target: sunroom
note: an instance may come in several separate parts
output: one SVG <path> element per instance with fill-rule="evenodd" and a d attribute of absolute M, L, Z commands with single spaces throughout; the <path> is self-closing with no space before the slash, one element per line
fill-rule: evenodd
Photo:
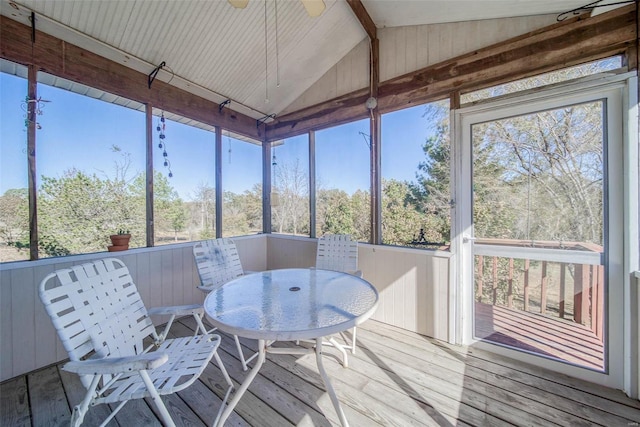
<path fill-rule="evenodd" d="M 193 251 L 195 242 L 232 237 L 245 270 L 256 271 L 314 267 L 318 237 L 346 233 L 358 241 L 358 268 L 379 294 L 378 309 L 359 329 L 357 348 L 347 369 L 328 357 L 325 364 L 351 425 L 636 425 L 640 420 L 640 283 L 638 103 L 639 13 L 638 1 L 487 1 L 391 0 L 77 1 L 1 0 L 0 69 L 0 390 L 3 425 L 36 425 L 69 421 L 80 383 L 61 368 L 68 357 L 38 297 L 39 282 L 53 270 L 113 256 L 126 263 L 147 307 L 203 303 Z M 304 356 L 271 355 L 228 422 L 234 425 L 340 425 L 314 364 Z M 184 425 L 212 424 L 220 399 L 221 376 L 213 374 L 170 399 L 169 412 Z M 150 402 L 131 403 L 111 423 L 119 425 L 155 425 L 160 418 Z M 219 353 L 236 384 L 244 380 L 231 335 L 224 334 Z M 111 234 L 132 234 L 128 249 L 116 253 L 108 241 Z M 193 333 L 194 324 L 183 318 L 175 326 L 177 333 Z M 256 341 L 242 339 L 242 347 L 255 351 Z M 102 416 L 98 405 L 85 425 Z"/>

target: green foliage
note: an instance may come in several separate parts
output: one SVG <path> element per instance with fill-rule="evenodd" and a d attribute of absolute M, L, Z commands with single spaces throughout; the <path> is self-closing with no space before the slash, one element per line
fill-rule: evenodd
<path fill-rule="evenodd" d="M 27 189 L 8 189 L 0 198 L 0 240 L 11 246 L 21 249 L 29 247 L 29 216 L 28 211 L 29 207 L 28 194 Z"/>
<path fill-rule="evenodd" d="M 178 194 L 171 185 L 168 178 L 157 169 L 154 173 L 153 187 L 154 191 L 154 231 L 156 240 L 163 240 L 162 236 L 172 235 L 173 241 L 178 241 L 178 233 L 186 229 L 188 213 L 187 208 Z"/>
<path fill-rule="evenodd" d="M 318 204 L 320 208 L 317 211 L 318 218 L 317 223 L 320 229 L 319 235 L 330 234 L 353 234 L 355 230 L 353 222 L 353 212 L 349 195 L 344 190 L 332 189 L 330 190 L 322 190 L 318 192 Z"/>
<path fill-rule="evenodd" d="M 450 242 L 451 223 L 449 202 L 451 198 L 450 181 L 450 131 L 448 119 L 449 110 L 447 103 L 438 102 L 426 105 L 424 116 L 428 122 L 435 126 L 435 133 L 427 138 L 423 146 L 424 159 L 419 164 L 415 182 L 406 183 L 405 205 L 414 207 L 416 215 L 411 223 L 405 226 L 411 229 L 403 236 L 405 245 L 416 239 L 418 231 L 423 229 L 425 240 L 436 243 L 446 243 Z"/>
<path fill-rule="evenodd" d="M 409 185 L 405 182 L 394 180 L 383 180 L 382 234 L 383 240 L 386 244 L 395 245 L 406 245 L 414 239 L 414 234 L 420 227 L 422 223 L 420 214 L 412 203 L 409 197 Z"/>
<path fill-rule="evenodd" d="M 223 210 L 224 228 L 225 235 L 230 236 L 234 236 L 252 233 L 258 233 L 262 231 L 262 185 L 256 184 L 251 191 L 247 190 L 242 194 L 238 194 L 231 192 L 224 192 Z"/>
<path fill-rule="evenodd" d="M 304 171 L 298 159 L 293 162 L 289 163 L 281 163 L 275 168 L 274 185 L 271 199 L 272 219 L 272 231 L 278 233 L 288 233 L 296 235 L 309 235 L 309 188 L 308 184 L 309 180 L 308 174 Z"/>
<path fill-rule="evenodd" d="M 125 181 L 121 180 L 101 179 L 95 175 L 88 175 L 78 170 L 69 170 L 61 178 L 43 177 L 38 200 L 38 213 L 40 246 L 47 255 L 62 255 L 104 251 L 108 243 L 108 236 L 118 229 L 131 229 L 134 235 L 139 233 L 144 240 L 144 214 L 144 201 L 140 204 Z"/>
<path fill-rule="evenodd" d="M 475 125 L 472 130 L 473 218 L 475 235 L 480 238 L 592 242 L 601 246 L 603 240 L 604 201 L 602 102 L 595 102 Z M 38 195 L 39 247 L 49 256 L 105 251 L 108 236 L 117 230 L 132 232 L 132 247 L 146 245 L 146 208 L 147 186 L 144 173 L 129 177 L 130 156 L 114 144 L 112 151 L 121 155 L 121 160 L 116 162 L 114 178 L 100 178 L 75 169 L 67 171 L 60 177 L 42 177 Z M 448 103 L 429 103 L 424 109 L 425 129 L 434 129 L 423 141 L 423 158 L 411 183 L 384 179 L 382 191 L 382 227 L 384 244 L 411 245 L 422 229 L 424 241 L 449 243 L 451 230 L 451 150 Z M 154 227 L 157 238 L 176 241 L 187 232 L 190 239 L 215 237 L 215 189 L 203 182 L 190 202 L 182 200 L 164 174 L 154 171 Z M 350 195 L 340 189 L 317 190 L 316 235 L 339 233 L 350 234 L 360 241 L 368 241 L 371 235 L 370 222 L 371 195 L 364 189 Z M 280 164 L 274 173 L 271 222 L 276 233 L 309 234 L 309 199 L 308 176 L 297 161 L 291 164 Z M 262 228 L 262 186 L 258 184 L 241 194 L 224 192 L 224 235 L 239 235 L 260 232 Z M 0 237 L 4 243 L 20 249 L 29 246 L 29 203 L 26 189 L 13 189 L 0 196 Z M 494 91 L 515 91 L 572 77 L 577 71 L 570 70 L 524 82 L 515 82 Z"/>
<path fill-rule="evenodd" d="M 186 204 L 186 209 L 189 211 L 187 224 L 190 234 L 195 234 L 196 238 L 204 240 L 207 239 L 215 238 L 215 217 L 216 213 L 215 204 L 215 188 L 201 182 L 196 191 L 193 201 Z"/>

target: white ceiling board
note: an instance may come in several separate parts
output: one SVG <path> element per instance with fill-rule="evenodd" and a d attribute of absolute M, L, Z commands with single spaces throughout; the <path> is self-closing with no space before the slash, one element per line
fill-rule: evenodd
<path fill-rule="evenodd" d="M 300 1 L 266 1 L 266 35 L 265 30 L 265 1 L 251 0 L 245 9 L 235 9 L 226 1 L 170 1 L 132 0 L 127 1 L 19 0 L 15 4 L 25 7 L 19 20 L 28 25 L 28 9 L 37 12 L 37 29 L 148 74 L 164 60 L 167 67 L 157 77 L 218 103 L 228 98 L 233 99 L 230 108 L 256 118 L 281 111 L 307 89 L 367 35 L 348 6 L 343 0 L 325 0 L 327 10 L 318 18 L 309 17 Z M 8 0 L 2 0 L 3 14 L 10 8 Z M 278 12 L 276 51 L 276 5 Z M 265 103 L 267 88 L 269 101 Z M 281 84 L 277 88 L 277 75 Z"/>
<path fill-rule="evenodd" d="M 582 6 L 590 1 L 587 0 L 361 0 L 364 6 L 378 28 L 441 23 L 479 20 L 543 14 L 561 13 Z"/>
<path fill-rule="evenodd" d="M 37 29 L 148 75 L 163 60 L 168 66 L 157 74 L 158 79 L 217 103 L 231 98 L 231 109 L 257 119 L 272 113 L 278 114 L 287 108 L 360 42 L 367 37 L 345 0 L 324 0 L 327 8 L 320 17 L 312 18 L 307 15 L 301 2 L 296 0 L 266 0 L 266 65 L 265 60 L 265 1 L 251 0 L 245 9 L 235 9 L 225 0 L 98 0 L 0 0 L 0 13 L 28 25 L 30 10 L 35 11 Z M 583 5 L 586 0 L 361 0 L 377 26 L 404 26 L 564 12 Z M 276 34 L 276 6 L 278 22 Z"/>

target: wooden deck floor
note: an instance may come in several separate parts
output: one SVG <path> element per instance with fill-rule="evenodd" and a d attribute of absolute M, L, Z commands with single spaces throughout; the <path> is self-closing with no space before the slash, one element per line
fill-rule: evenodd
<path fill-rule="evenodd" d="M 456 347 L 374 321 L 370 321 L 358 329 L 358 351 L 350 360 L 350 368 L 345 369 L 329 355 L 325 363 L 346 413 L 352 426 L 465 426 L 469 425 L 488 426 L 520 425 L 525 426 L 566 426 L 593 425 L 630 427 L 640 422 L 640 402 L 626 397 L 620 392 L 584 382 L 472 348 Z M 336 414 L 323 387 L 312 356 L 269 355 L 263 368 L 227 423 L 228 426 L 322 426 L 337 425 Z M 81 397 L 79 382 L 76 377 L 61 370 L 58 364 L 0 384 L 1 409 L 0 426 L 39 426 L 68 425 L 71 408 Z M 222 381 L 216 366 L 211 364 L 199 381 L 184 391 L 164 398 L 177 426 L 202 426 L 212 424 L 222 393 Z M 160 425 L 149 403 L 141 400 L 128 403 L 109 426 L 151 426 Z M 231 338 L 224 335 L 220 353 L 234 381 L 239 382 L 244 378 Z M 84 426 L 95 426 L 108 410 L 103 404 L 89 410 Z M 185 320 L 175 325 L 173 331 L 180 335 L 192 332 L 192 322 Z M 245 341 L 248 350 L 254 343 Z"/>
<path fill-rule="evenodd" d="M 531 352 L 599 371 L 604 371 L 604 345 L 588 327 L 567 320 L 555 318 L 534 313 L 476 302 L 475 307 L 476 324 L 475 329 L 476 337 L 482 337 L 486 340 Z"/>

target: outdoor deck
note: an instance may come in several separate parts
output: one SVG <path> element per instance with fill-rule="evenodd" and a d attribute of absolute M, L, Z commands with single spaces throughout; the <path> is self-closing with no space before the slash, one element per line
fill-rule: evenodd
<path fill-rule="evenodd" d="M 604 367 L 604 347 L 602 341 L 586 326 L 567 320 L 545 316 L 539 314 L 476 302 L 475 306 L 476 314 L 476 336 L 497 343 L 543 355 L 595 370 L 602 371 Z"/>
<path fill-rule="evenodd" d="M 609 389 L 471 348 L 456 347 L 374 321 L 369 321 L 358 329 L 358 352 L 350 360 L 350 369 L 344 369 L 336 361 L 328 360 L 325 364 L 352 426 L 484 425 L 571 426 L 580 425 L 633 426 L 640 420 L 640 402 L 626 397 L 622 392 Z M 239 426 L 337 425 L 337 417 L 320 380 L 313 356 L 269 355 L 263 368 L 226 425 Z M 80 399 L 79 382 L 76 377 L 61 370 L 59 364 L 10 380 L 0 385 L 1 407 L 0 426 L 68 425 L 71 406 Z M 199 426 L 212 424 L 222 393 L 219 370 L 212 363 L 198 382 L 181 393 L 163 398 L 178 426 Z M 135 401 L 126 405 L 110 425 L 133 426 L 160 425 L 147 401 Z M 219 351 L 232 378 L 238 383 L 244 378 L 231 337 L 225 336 Z M 90 410 L 84 426 L 96 426 L 108 408 L 100 405 Z M 192 320 L 184 320 L 173 327 L 176 334 L 191 333 Z"/>

